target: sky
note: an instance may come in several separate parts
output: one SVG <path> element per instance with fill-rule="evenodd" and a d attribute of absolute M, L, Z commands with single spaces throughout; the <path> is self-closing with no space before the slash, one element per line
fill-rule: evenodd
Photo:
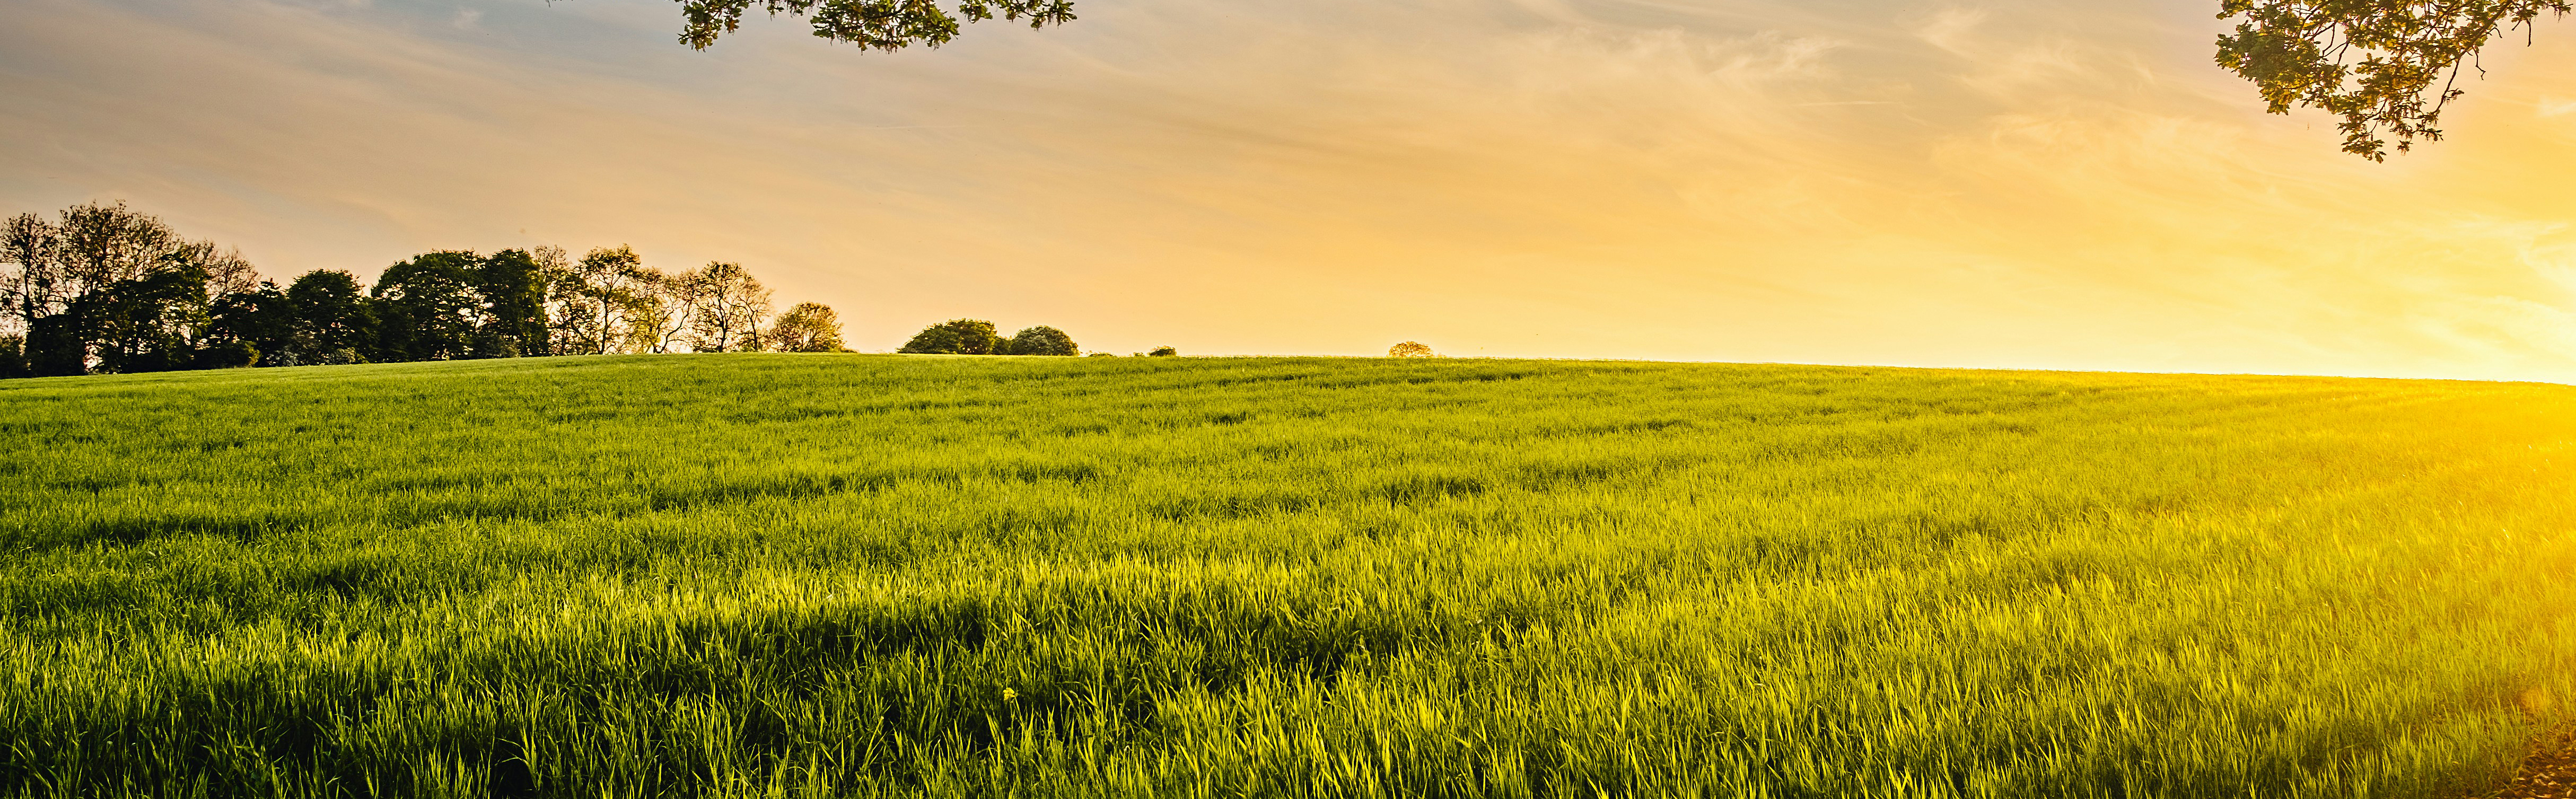
<path fill-rule="evenodd" d="M 679 5 L 651 0 L 0 0 L 0 212 L 50 212 L 81 201 L 122 200 L 193 235 L 237 246 L 269 276 L 342 268 L 367 276 L 423 250 L 632 245 L 652 265 L 676 271 L 717 259 L 745 264 L 786 303 L 819 301 L 837 308 L 852 349 L 887 352 L 924 325 L 958 316 L 1063 328 L 1087 349 L 1126 353 L 1171 344 L 1186 354 L 1374 354 L 1411 339 L 1448 355 L 2576 381 L 2576 23 L 2543 24 L 2535 44 L 2499 43 L 2444 120 L 2450 138 L 2379 165 L 2347 155 L 2323 112 L 2265 115 L 2250 86 L 2214 67 L 2215 0 L 2021 0 L 1953 4 L 1883 0 L 1077 0 L 1078 22 L 1041 31 L 983 22 L 946 47 L 884 55 L 812 38 L 798 19 L 756 17 L 703 53 L 678 43 Z"/>

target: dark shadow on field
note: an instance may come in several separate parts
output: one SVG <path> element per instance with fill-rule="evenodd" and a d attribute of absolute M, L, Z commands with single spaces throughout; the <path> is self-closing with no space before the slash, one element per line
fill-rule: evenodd
<path fill-rule="evenodd" d="M 1104 477 L 1106 469 L 1088 461 L 1019 460 L 979 464 L 884 467 L 827 474 L 803 473 L 730 476 L 690 484 L 652 483 L 572 488 L 510 474 L 478 473 L 397 476 L 372 480 L 354 501 L 344 501 L 299 512 L 280 509 L 245 509 L 235 513 L 183 513 L 84 518 L 48 525 L 42 520 L 0 533 L 0 546 L 32 554 L 95 545 L 133 546 L 164 538 L 211 535 L 251 544 L 275 534 L 334 526 L 373 525 L 404 529 L 459 522 L 543 522 L 582 517 L 626 518 L 645 514 L 713 509 L 770 500 L 806 500 L 841 494 L 879 492 L 910 484 L 956 488 L 976 482 L 1083 485 Z M 89 492 L 132 485 L 119 483 Z"/>
<path fill-rule="evenodd" d="M 185 536 L 214 536 L 245 543 L 256 541 L 272 533 L 309 528 L 314 522 L 305 516 L 257 514 L 236 516 L 197 514 L 175 514 L 166 516 L 155 516 L 90 519 L 44 531 L 19 531 L 12 542 L 23 552 L 42 552 L 60 548 L 93 545 L 131 546 L 163 538 Z"/>
<path fill-rule="evenodd" d="M 1210 584 L 1110 599 L 1109 583 L 1078 579 L 1033 588 L 1010 603 L 985 596 L 890 597 L 794 610 L 673 608 L 626 618 L 583 635 L 479 635 L 473 629 L 390 647 L 381 658 L 282 655 L 260 666 L 158 674 L 137 702 L 37 680 L 38 702 L 0 731 L 15 756 L 0 764 L 0 792 L 113 793 L 118 785 L 205 784 L 217 794 L 264 793 L 276 783 L 337 786 L 322 795 L 406 796 L 458 791 L 496 796 L 705 795 L 725 788 L 724 774 L 763 776 L 818 755 L 846 777 L 916 789 L 945 764 L 1036 740 L 1117 749 L 1159 741 L 1158 703 L 1181 691 L 1232 692 L 1254 673 L 1331 684 L 1371 654 L 1444 643 L 1456 620 L 1412 610 L 1360 614 L 1260 590 Z M 720 740 L 704 734 L 710 714 L 723 720 Z"/>

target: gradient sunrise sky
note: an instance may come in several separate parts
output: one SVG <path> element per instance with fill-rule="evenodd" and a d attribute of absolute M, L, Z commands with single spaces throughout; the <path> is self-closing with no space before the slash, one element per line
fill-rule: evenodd
<path fill-rule="evenodd" d="M 2330 117 L 2264 115 L 2250 88 L 2210 64 L 2216 3 L 2062 0 L 1952 4 L 1866 0 L 1081 0 L 1079 22 L 1041 32 L 986 22 L 946 48 L 880 55 L 811 38 L 795 19 L 756 19 L 706 53 L 679 45 L 677 4 L 648 0 L 0 0 L 0 211 L 48 211 L 91 199 L 122 199 L 192 234 L 238 245 L 272 277 L 336 267 L 367 275 L 421 250 L 631 244 L 657 267 L 742 261 L 788 301 L 835 305 L 854 349 L 888 351 L 924 324 L 958 316 L 1063 327 L 1089 348 L 1125 352 L 1171 343 L 1187 353 L 1372 354 L 1411 338 L 1449 354 L 2114 370 L 2301 373 L 2576 381 L 2576 32 L 2544 25 L 2535 47 L 2499 45 L 2445 123 L 2453 138 L 2379 165 L 2341 154 Z"/>

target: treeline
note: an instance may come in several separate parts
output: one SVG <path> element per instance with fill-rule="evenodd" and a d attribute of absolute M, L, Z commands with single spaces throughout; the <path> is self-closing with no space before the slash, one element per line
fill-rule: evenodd
<path fill-rule="evenodd" d="M 431 251 L 387 268 L 370 287 L 347 271 L 316 269 L 282 286 L 263 279 L 237 252 L 181 237 L 158 219 L 115 205 L 93 203 L 65 209 L 54 219 L 20 213 L 0 229 L 0 262 L 10 267 L 0 288 L 0 376 L 46 376 L 232 367 L 495 358 L 571 354 L 842 350 L 839 325 L 830 307 L 802 302 L 773 317 L 770 292 L 739 264 L 719 262 L 675 274 L 648 267 L 627 247 L 595 249 L 575 260 L 560 248 L 509 249 L 485 255 L 467 251 Z"/>
<path fill-rule="evenodd" d="M 1076 342 L 1065 332 L 1051 326 L 1038 326 L 1024 329 L 1014 336 L 1001 336 L 990 321 L 969 319 L 956 319 L 926 327 L 896 351 L 905 354 L 934 354 L 1076 356 L 1082 354 Z"/>

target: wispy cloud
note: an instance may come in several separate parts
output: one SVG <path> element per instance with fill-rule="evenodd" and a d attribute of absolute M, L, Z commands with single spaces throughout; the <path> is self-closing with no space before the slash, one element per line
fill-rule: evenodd
<path fill-rule="evenodd" d="M 25 210 L 114 195 L 245 247 L 272 271 L 375 267 L 423 248 L 632 243 L 666 266 L 720 258 L 749 262 L 785 294 L 839 305 L 857 343 L 897 341 L 924 321 L 969 314 L 1061 326 L 1114 350 L 1177 342 L 1194 351 L 1369 352 L 1414 337 L 1460 352 L 1884 363 L 2547 377 L 2576 375 L 2576 354 L 2551 327 L 2574 307 L 2552 237 L 2574 209 L 2546 187 L 2564 141 L 2508 138 L 2477 115 L 2498 107 L 2564 114 L 2576 87 L 2494 81 L 2451 119 L 2452 142 L 2383 167 L 2336 154 L 2331 129 L 2310 116 L 2271 117 L 2205 60 L 2206 34 L 2134 4 L 2016 1 L 1931 9 L 1887 1 L 1868 12 L 1749 0 L 1663 4 L 1593 0 L 1332 1 L 1248 6 L 1153 0 L 1087 6 L 1082 22 L 1045 33 L 989 24 L 947 48 L 886 57 L 809 40 L 792 21 L 759 19 L 705 54 L 671 42 L 677 12 L 655 4 L 188 1 L 154 4 L 26 0 L 0 35 L 0 84 L 19 111 L 0 119 L 0 197 Z M 2513 74 L 2551 75 L 2535 56 Z"/>

